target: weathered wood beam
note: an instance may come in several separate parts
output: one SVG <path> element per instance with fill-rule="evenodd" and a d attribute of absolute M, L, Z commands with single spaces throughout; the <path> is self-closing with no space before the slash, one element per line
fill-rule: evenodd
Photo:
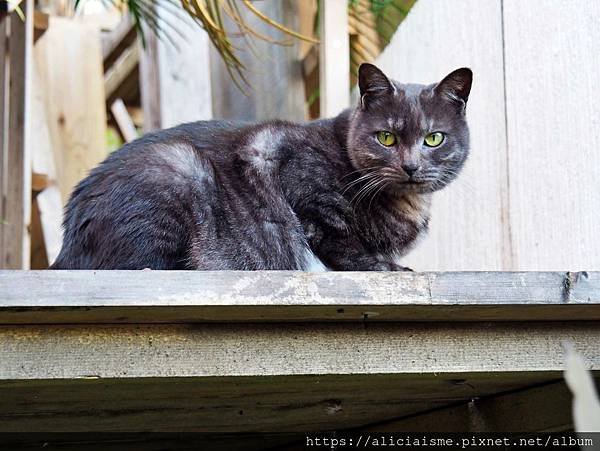
<path fill-rule="evenodd" d="M 164 30 L 169 30 L 168 23 L 177 23 L 177 33 L 169 33 L 169 39 L 158 38 L 152 30 L 147 29 L 145 34 L 146 46 L 141 52 L 140 63 L 140 89 L 142 106 L 144 113 L 144 132 L 172 127 L 182 123 L 213 118 L 208 34 L 183 11 L 175 12 L 159 2 L 155 2 L 153 6 L 159 26 Z"/>
<path fill-rule="evenodd" d="M 449 273 L 333 273 L 274 272 L 114 271 L 64 271 L 20 272 L 0 271 L 0 323 L 130 323 L 228 321 L 467 321 L 523 321 L 600 320 L 600 273 L 536 273 L 484 272 Z"/>
<path fill-rule="evenodd" d="M 320 22 L 320 37 L 321 41 L 319 54 L 320 60 L 319 68 L 320 72 L 320 116 L 325 117 L 330 117 L 338 114 L 350 105 L 350 54 L 349 45 L 347 0 L 329 0 L 321 1 Z"/>
<path fill-rule="evenodd" d="M 10 16 L 9 60 L 8 121 L 5 166 L 4 171 L 6 178 L 3 219 L 0 223 L 0 233 L 4 234 L 2 247 L 0 251 L 0 268 L 28 269 L 30 261 L 30 238 L 28 229 L 31 217 L 31 161 L 29 140 L 30 136 L 29 118 L 30 110 L 33 34 L 33 0 L 26 0 L 19 4 L 25 16 L 25 21 L 14 11 Z"/>
<path fill-rule="evenodd" d="M 109 69 L 110 67 L 118 57 L 122 51 L 130 46 L 135 41 L 137 34 L 133 23 L 128 15 L 125 15 L 115 29 L 108 32 L 101 32 L 101 44 L 105 70 Z"/>
<path fill-rule="evenodd" d="M 132 119 L 127 110 L 126 106 L 121 98 L 117 98 L 111 105 L 111 112 L 114 119 L 118 126 L 119 131 L 126 143 L 134 140 L 138 137 L 138 133 Z"/>
<path fill-rule="evenodd" d="M 7 50 L 8 40 L 8 20 L 0 15 L 0 258 L 4 259 L 4 237 L 3 226 L 5 218 L 6 174 L 8 134 L 8 125 L 7 121 L 8 117 L 8 88 L 7 84 L 8 78 L 8 54 Z M 4 267 L 2 261 L 0 261 L 0 268 Z"/>
<path fill-rule="evenodd" d="M 500 431 L 521 432 L 556 432 L 567 431 L 573 429 L 572 408 L 572 395 L 563 381 L 546 384 L 510 393 L 475 399 L 458 405 L 443 408 L 388 422 L 367 428 L 370 432 L 411 432 L 415 431 L 428 432 L 496 432 Z"/>
<path fill-rule="evenodd" d="M 110 69 L 104 74 L 105 90 L 106 99 L 110 101 L 114 96 L 117 90 L 137 66 L 140 60 L 140 54 L 138 42 L 135 42 L 127 48 L 123 52 L 114 63 Z"/>
<path fill-rule="evenodd" d="M 0 431 L 134 431 L 138 430 L 217 431 L 314 430 L 358 427 L 468 400 L 558 380 L 564 365 L 561 341 L 570 340 L 594 372 L 600 371 L 600 356 L 597 351 L 600 329 L 594 322 L 498 323 L 487 324 L 473 323 L 420 323 L 314 324 L 93 325 L 49 326 L 22 325 L 0 327 L 0 397 Z"/>

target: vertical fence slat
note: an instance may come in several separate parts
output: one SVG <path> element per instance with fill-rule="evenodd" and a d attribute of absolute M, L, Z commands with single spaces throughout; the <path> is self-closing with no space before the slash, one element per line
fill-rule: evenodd
<path fill-rule="evenodd" d="M 145 131 L 167 128 L 187 122 L 212 119 L 212 107 L 209 60 L 209 42 L 207 33 L 184 12 L 173 12 L 161 2 L 156 2 L 155 9 L 156 16 L 163 29 L 168 29 L 165 23 L 176 21 L 179 31 L 169 34 L 169 39 L 157 38 L 151 30 L 146 31 L 147 46 L 142 53 L 140 63 L 140 82 L 144 115 L 144 125 Z"/>
<path fill-rule="evenodd" d="M 139 70 L 140 74 L 140 81 L 139 79 L 142 108 L 144 117 L 144 134 L 161 128 L 161 107 L 160 84 L 158 62 L 158 39 L 152 31 L 147 27 L 145 27 L 145 46 L 140 54 Z M 143 44 L 139 43 L 140 47 Z"/>
<path fill-rule="evenodd" d="M 66 202 L 74 186 L 94 167 L 106 157 L 106 117 L 105 94 L 101 47 L 98 27 L 93 23 L 52 16 L 49 28 L 35 45 L 35 58 L 41 86 L 46 95 L 46 110 L 53 152 L 56 163 L 56 180 L 62 194 L 63 202 Z"/>
<path fill-rule="evenodd" d="M 6 17 L 1 17 L 0 20 L 0 268 L 3 268 L 5 247 L 4 246 L 4 219 L 5 189 L 6 183 L 5 164 L 8 126 L 6 122 L 7 117 L 6 113 L 7 108 L 6 85 L 7 80 L 6 73 L 8 69 L 7 50 L 7 39 L 6 41 L 8 20 Z"/>
<path fill-rule="evenodd" d="M 349 73 L 350 67 L 347 0 L 321 0 L 320 23 L 320 62 L 319 66 L 320 76 L 320 116 L 329 117 L 336 115 L 349 106 L 350 98 L 350 86 Z"/>
<path fill-rule="evenodd" d="M 600 270 L 600 166 L 598 162 L 600 137 L 600 25 L 600 3 L 596 0 L 554 0 L 536 1 L 504 0 L 507 118 L 510 185 L 510 222 L 515 252 L 516 270 Z"/>
<path fill-rule="evenodd" d="M 458 179 L 445 189 L 434 194 L 430 232 L 402 262 L 416 270 L 448 271 L 453 270 L 509 270 L 510 263 L 503 254 L 507 248 L 504 194 L 506 190 L 506 141 L 503 85 L 502 19 L 501 2 L 474 0 L 439 1 L 435 0 L 418 0 L 377 62 L 388 75 L 403 82 L 429 83 L 438 81 L 452 70 L 464 66 L 471 67 L 474 74 L 473 85 L 467 109 L 467 115 L 471 132 L 471 155 Z"/>
<path fill-rule="evenodd" d="M 20 4 L 25 16 L 24 22 L 15 12 L 11 14 L 9 47 L 10 61 L 8 137 L 8 146 L 6 174 L 7 187 L 5 209 L 5 220 L 2 230 L 4 234 L 4 252 L 2 266 L 15 269 L 28 269 L 30 254 L 29 226 L 31 213 L 31 160 L 29 150 L 29 132 L 28 123 L 31 71 L 33 36 L 33 0 L 26 0 Z"/>
<path fill-rule="evenodd" d="M 6 84 L 7 80 L 8 60 L 8 56 L 6 50 L 7 43 L 6 39 L 8 31 L 8 19 L 2 16 L 0 19 L 0 268 L 4 268 L 4 254 L 5 250 L 4 243 L 4 207 L 6 192 L 6 136 L 8 132 L 7 115 L 7 88 Z"/>

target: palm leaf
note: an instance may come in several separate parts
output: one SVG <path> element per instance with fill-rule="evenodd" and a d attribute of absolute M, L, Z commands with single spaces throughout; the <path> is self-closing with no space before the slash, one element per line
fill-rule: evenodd
<path fill-rule="evenodd" d="M 291 38 L 317 43 L 316 39 L 297 32 L 274 20 L 262 12 L 248 0 L 103 0 L 116 7 L 127 9 L 145 47 L 145 29 L 149 30 L 160 38 L 171 40 L 170 33 L 179 33 L 179 29 L 164 17 L 168 14 L 157 14 L 159 8 L 175 17 L 183 10 L 200 26 L 207 32 L 208 37 L 219 54 L 234 82 L 240 87 L 247 84 L 244 74 L 245 67 L 238 56 L 239 49 L 232 43 L 235 37 L 256 38 L 280 45 L 291 45 L 291 40 L 276 40 L 265 35 L 249 25 L 240 10 L 240 5 L 265 23 Z M 377 57 L 389 42 L 393 34 L 416 0 L 349 0 L 349 22 L 351 38 L 351 73 L 354 78 L 359 64 L 363 61 L 372 61 Z M 239 32 L 234 34 L 226 28 L 225 17 L 236 25 Z M 74 0 L 75 9 L 85 0 Z"/>

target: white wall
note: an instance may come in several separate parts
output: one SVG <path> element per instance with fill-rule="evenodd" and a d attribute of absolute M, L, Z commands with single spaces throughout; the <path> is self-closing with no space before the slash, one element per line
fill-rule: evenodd
<path fill-rule="evenodd" d="M 600 0 L 418 0 L 389 45 L 377 62 L 388 75 L 398 80 L 427 83 L 436 81 L 455 68 L 467 66 L 474 70 L 474 81 L 467 112 L 471 128 L 471 157 L 458 181 L 435 196 L 430 234 L 404 261 L 417 270 L 600 270 L 600 25 Z"/>

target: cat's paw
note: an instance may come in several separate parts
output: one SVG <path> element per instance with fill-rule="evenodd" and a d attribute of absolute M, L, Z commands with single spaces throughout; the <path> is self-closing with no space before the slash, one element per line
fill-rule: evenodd
<path fill-rule="evenodd" d="M 413 272 L 412 268 L 402 266 L 392 262 L 379 262 L 376 266 L 375 270 L 380 271 L 408 271 Z"/>

